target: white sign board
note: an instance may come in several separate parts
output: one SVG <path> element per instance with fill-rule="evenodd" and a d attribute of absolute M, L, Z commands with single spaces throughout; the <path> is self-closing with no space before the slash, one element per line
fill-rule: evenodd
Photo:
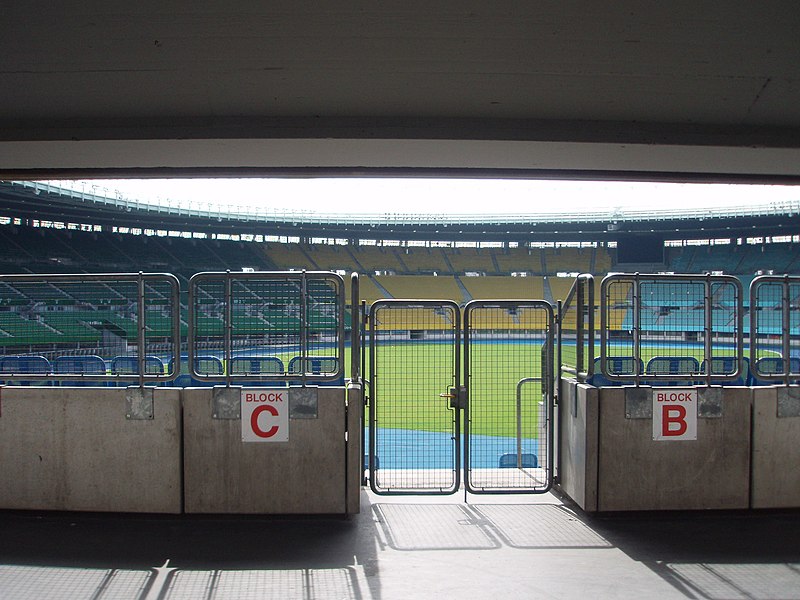
<path fill-rule="evenodd" d="M 289 438 L 289 415 L 288 388 L 243 388 L 241 395 L 241 418 L 242 442 L 287 442 Z"/>
<path fill-rule="evenodd" d="M 689 388 L 653 388 L 653 440 L 660 441 L 668 441 L 672 440 L 683 441 L 697 439 L 697 415 L 698 393 L 697 389 Z"/>

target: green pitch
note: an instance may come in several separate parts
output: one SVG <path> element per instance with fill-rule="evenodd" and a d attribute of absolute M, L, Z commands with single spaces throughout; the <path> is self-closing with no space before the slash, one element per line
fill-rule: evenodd
<path fill-rule="evenodd" d="M 402 343 L 398 344 L 380 344 L 376 350 L 375 376 L 366 375 L 373 383 L 378 427 L 445 432 L 452 431 L 455 412 L 451 407 L 450 389 L 456 384 L 453 373 L 456 359 L 451 345 L 431 343 Z M 519 343 L 482 343 L 471 346 L 469 361 L 469 425 L 471 434 L 510 437 L 517 436 L 517 404 L 519 395 L 522 437 L 531 438 L 540 437 L 545 408 L 541 372 L 541 344 Z"/>

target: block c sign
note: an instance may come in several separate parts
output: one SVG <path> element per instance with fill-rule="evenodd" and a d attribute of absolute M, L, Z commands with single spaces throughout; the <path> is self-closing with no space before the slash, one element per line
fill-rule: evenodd
<path fill-rule="evenodd" d="M 244 388 L 241 394 L 241 418 L 242 442 L 287 442 L 289 438 L 289 421 L 288 390 L 284 388 Z"/>
<path fill-rule="evenodd" d="M 697 389 L 687 388 L 653 388 L 653 441 L 667 441 L 671 440 L 684 441 L 697 439 L 697 416 L 698 394 Z"/>

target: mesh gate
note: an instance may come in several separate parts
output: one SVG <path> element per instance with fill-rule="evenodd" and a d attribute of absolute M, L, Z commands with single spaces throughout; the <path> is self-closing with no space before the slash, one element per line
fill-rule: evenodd
<path fill-rule="evenodd" d="M 385 300 L 372 304 L 369 332 L 369 453 L 367 457 L 372 491 L 381 494 L 450 494 L 460 489 L 462 446 L 465 488 L 472 493 L 538 493 L 550 490 L 553 473 L 553 411 L 554 319 L 552 305 L 543 301 L 473 301 L 466 305 L 464 316 L 464 360 L 465 386 L 460 386 L 460 308 L 450 301 L 415 301 Z M 460 433 L 462 410 L 464 414 L 464 437 Z"/>
<path fill-rule="evenodd" d="M 552 306 L 545 301 L 474 301 L 466 304 L 464 320 L 464 371 L 468 400 L 465 409 L 465 450 L 464 454 L 465 486 L 471 493 L 535 493 L 548 491 L 551 487 L 553 467 L 551 418 L 553 407 L 552 397 L 554 320 Z"/>
<path fill-rule="evenodd" d="M 430 494 L 454 493 L 460 487 L 458 409 L 450 396 L 459 379 L 460 310 L 457 304 L 448 301 L 412 302 L 386 300 L 372 304 L 370 320 L 370 352 L 369 375 L 371 394 L 369 406 L 369 453 L 370 485 L 375 493 L 388 494 L 407 493 Z"/>

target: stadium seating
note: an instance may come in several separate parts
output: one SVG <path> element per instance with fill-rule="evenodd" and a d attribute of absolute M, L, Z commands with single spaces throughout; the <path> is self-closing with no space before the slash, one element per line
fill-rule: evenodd
<path fill-rule="evenodd" d="M 750 372 L 750 365 L 748 357 L 744 357 L 743 360 L 742 370 L 737 378 L 733 380 L 716 380 L 712 379 L 712 385 L 730 385 L 735 386 L 752 385 L 752 380 Z M 721 375 L 728 374 L 733 374 L 736 370 L 736 358 L 732 357 L 717 357 L 712 359 L 712 375 L 717 374 Z M 701 374 L 707 374 L 707 360 L 701 362 L 700 370 Z"/>
<path fill-rule="evenodd" d="M 363 273 L 389 272 L 399 274 L 407 274 L 409 271 L 402 258 L 402 248 L 395 247 L 375 246 L 356 246 L 350 248 L 351 254 L 359 267 L 356 271 Z"/>
<path fill-rule="evenodd" d="M 20 385 L 24 386 L 33 385 L 50 385 L 49 382 L 38 381 L 34 380 L 10 380 L 4 378 L 14 375 L 22 375 L 29 374 L 44 375 L 52 372 L 52 368 L 51 364 L 45 357 L 36 355 L 29 355 L 27 356 L 6 356 L 0 357 L 0 377 L 3 377 L 2 383 L 8 385 Z"/>
<path fill-rule="evenodd" d="M 263 245 L 267 258 L 280 270 L 316 270 L 320 268 L 309 256 L 305 250 L 298 244 L 288 244 L 271 243 Z"/>
<path fill-rule="evenodd" d="M 456 273 L 475 272 L 490 274 L 496 274 L 498 269 L 493 259 L 493 254 L 490 249 L 468 248 L 453 248 L 451 249 L 446 249 L 444 253 L 451 266 Z"/>
<path fill-rule="evenodd" d="M 631 376 L 631 380 L 612 380 L 603 375 L 601 368 L 601 357 L 594 358 L 593 375 L 586 381 L 591 385 L 598 387 L 618 386 L 632 383 L 634 374 L 635 358 L 627 356 L 606 357 L 607 367 L 612 374 L 623 376 Z M 644 375 L 644 365 L 641 359 L 639 361 L 639 373 Z"/>
<path fill-rule="evenodd" d="M 405 247 L 398 250 L 398 254 L 406 266 L 409 273 L 443 273 L 450 274 L 451 270 L 446 261 L 441 248 L 411 247 Z"/>
<path fill-rule="evenodd" d="M 543 249 L 544 261 L 546 268 L 546 273 L 570 272 L 587 273 L 591 271 L 591 265 L 592 253 L 590 248 L 579 248 L 563 247 L 561 248 L 549 248 Z"/>
<path fill-rule="evenodd" d="M 139 375 L 138 356 L 117 356 L 112 359 L 110 368 L 111 374 L 118 375 Z M 160 358 L 153 356 L 147 356 L 145 359 L 145 370 L 146 374 L 155 375 L 159 375 L 164 374 L 164 364 Z"/>
<path fill-rule="evenodd" d="M 694 375 L 700 373 L 700 366 L 699 362 L 695 357 L 689 356 L 658 356 L 650 359 L 648 362 L 645 370 L 647 375 L 668 375 L 672 376 L 685 375 Z M 667 381 L 658 379 L 647 380 L 650 385 L 694 385 L 694 380 Z"/>
<path fill-rule="evenodd" d="M 462 277 L 461 281 L 474 299 L 536 299 L 545 298 L 542 277 L 484 276 L 486 277 Z"/>
<path fill-rule="evenodd" d="M 376 276 L 376 281 L 387 290 L 394 298 L 403 299 L 447 299 L 462 303 L 464 299 L 461 290 L 452 276 Z"/>
<path fill-rule="evenodd" d="M 105 362 L 101 357 L 93 355 L 85 356 L 60 356 L 54 359 L 52 363 L 53 374 L 61 374 L 102 375 L 107 374 L 107 367 Z M 77 379 L 75 380 L 66 380 L 58 382 L 60 386 L 86 387 L 93 386 L 104 386 L 105 382 L 96 382 Z"/>
<path fill-rule="evenodd" d="M 752 385 L 773 385 L 780 383 L 781 379 L 768 379 L 760 378 L 758 374 L 771 374 L 776 375 L 784 373 L 786 368 L 786 361 L 780 357 L 763 357 L 756 360 L 751 376 Z M 800 358 L 796 357 L 792 357 L 789 361 L 789 380 L 796 383 L 800 378 Z"/>
<path fill-rule="evenodd" d="M 501 273 L 508 274 L 515 272 L 526 272 L 530 273 L 543 274 L 540 249 L 518 247 L 514 248 L 499 249 L 494 251 L 495 258 Z"/>

